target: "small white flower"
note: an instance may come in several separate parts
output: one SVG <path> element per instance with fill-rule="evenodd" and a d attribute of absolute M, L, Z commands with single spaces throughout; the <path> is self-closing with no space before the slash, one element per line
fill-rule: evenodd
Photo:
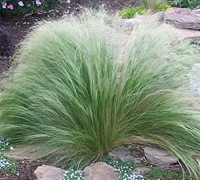
<path fill-rule="evenodd" d="M 24 5 L 23 1 L 18 1 L 18 5 L 22 7 L 23 5 L 24 7 Z"/>
<path fill-rule="evenodd" d="M 5 2 L 0 3 L 2 4 L 2 8 L 5 9 L 6 9 L 7 5 L 7 3 Z"/>
<path fill-rule="evenodd" d="M 35 2 L 37 6 L 40 6 L 41 5 L 41 1 L 40 0 L 36 0 Z"/>

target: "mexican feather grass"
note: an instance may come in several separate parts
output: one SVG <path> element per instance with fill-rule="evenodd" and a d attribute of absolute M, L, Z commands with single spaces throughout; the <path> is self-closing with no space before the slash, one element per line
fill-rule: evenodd
<path fill-rule="evenodd" d="M 196 96 L 189 88 L 189 73 L 198 56 L 198 50 L 186 41 L 177 43 L 173 35 L 169 33 L 170 29 L 166 24 L 158 25 L 149 21 L 139 25 L 128 32 L 113 22 L 111 16 L 88 13 L 78 18 L 71 18 L 50 22 L 45 22 L 40 26 L 34 28 L 21 44 L 21 48 L 15 56 L 13 65 L 7 78 L 0 83 L 3 92 L 0 96 L 0 132 L 1 136 L 11 139 L 12 143 L 33 146 L 32 152 L 39 157 L 49 157 L 57 163 L 66 162 L 87 164 L 98 159 L 103 154 L 118 146 L 134 143 L 136 138 L 141 138 L 150 143 L 165 149 L 175 156 L 179 158 L 180 162 L 194 178 L 200 177 L 200 170 L 194 158 L 200 154 L 200 115 L 194 101 Z"/>

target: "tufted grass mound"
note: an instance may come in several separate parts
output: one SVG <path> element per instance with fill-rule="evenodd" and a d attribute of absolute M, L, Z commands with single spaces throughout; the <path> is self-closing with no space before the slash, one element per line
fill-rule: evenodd
<path fill-rule="evenodd" d="M 200 154 L 200 115 L 194 103 L 194 93 L 188 89 L 188 73 L 198 56 L 198 51 L 194 46 L 190 46 L 188 42 L 177 43 L 174 38 L 169 32 L 169 27 L 165 25 L 157 25 L 149 21 L 132 29 L 127 35 L 120 26 L 114 25 L 111 16 L 87 13 L 79 18 L 70 18 L 52 22 L 46 22 L 39 27 L 35 27 L 22 43 L 21 48 L 15 57 L 13 66 L 8 78 L 1 82 L 1 88 L 5 90 L 0 96 L 0 135 L 13 141 L 10 143 L 33 146 L 30 150 L 38 158 L 43 157 L 50 158 L 52 162 L 59 163 L 67 162 L 86 165 L 96 160 L 103 154 L 118 146 L 134 143 L 139 138 L 163 148 L 179 158 L 181 163 L 195 179 L 200 177 L 200 171 L 194 157 Z"/>

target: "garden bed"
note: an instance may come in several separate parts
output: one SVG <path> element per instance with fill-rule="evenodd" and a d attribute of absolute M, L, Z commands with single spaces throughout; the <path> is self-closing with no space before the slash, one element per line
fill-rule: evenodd
<path fill-rule="evenodd" d="M 41 12 L 37 14 L 30 14 L 23 16 L 17 16 L 10 18 L 4 18 L 0 17 L 0 27 L 3 27 L 9 34 L 12 38 L 16 46 L 18 45 L 21 40 L 23 40 L 26 35 L 31 27 L 38 22 L 42 20 L 55 19 L 61 17 L 63 14 L 68 15 L 73 14 L 75 15 L 79 13 L 82 6 L 86 7 L 91 6 L 91 4 L 90 0 L 88 0 L 83 3 L 73 3 L 71 3 L 68 8 L 65 9 L 61 8 L 52 10 L 48 12 Z M 114 0 L 110 1 L 102 0 L 101 3 L 105 4 L 105 8 L 113 11 L 117 11 L 125 7 L 132 5 L 136 5 L 140 4 L 138 0 Z M 0 78 L 2 74 L 2 73 L 8 70 L 12 61 L 10 58 L 0 57 Z"/>
<path fill-rule="evenodd" d="M 21 40 L 23 40 L 26 35 L 31 27 L 43 19 L 49 19 L 52 14 L 52 12 L 48 13 L 46 13 L 38 15 L 34 14 L 22 17 L 16 17 L 12 19 L 6 19 L 8 20 L 2 19 L 0 21 L 1 25 L 6 29 L 12 38 L 16 46 L 18 45 Z M 34 171 L 38 166 L 42 164 L 40 161 L 32 161 L 25 159 L 21 159 L 23 160 L 13 160 L 13 162 L 16 166 L 16 170 L 10 172 L 6 171 L 0 172 L 0 180 L 12 179 L 13 180 L 17 179 L 22 180 L 34 180 L 35 178 Z M 117 10 L 124 6 L 126 6 L 130 4 L 133 4 L 137 1 L 124 1 L 118 0 L 120 1 L 105 1 L 107 5 L 108 8 L 112 8 L 112 10 Z M 0 76 L 9 69 L 11 62 L 12 64 L 12 59 L 9 57 L 1 57 L 0 60 Z M 61 14 L 55 10 L 54 12 L 53 10 L 53 18 L 55 18 L 60 17 L 63 13 L 64 12 L 68 12 L 69 14 L 73 13 L 75 14 L 79 12 L 80 8 L 79 4 L 74 4 L 74 6 L 70 6 L 70 12 L 69 9 L 63 10 L 62 8 L 62 12 Z M 150 164 L 151 167 L 157 167 L 156 165 Z M 178 180 L 177 174 L 175 174 L 173 179 L 177 179 L 175 178 L 176 176 Z M 177 164 L 175 167 L 174 168 L 177 168 Z M 174 170 L 173 168 L 173 166 L 172 165 L 172 170 Z M 179 166 L 178 169 L 180 168 Z M 154 172 L 157 173 L 159 172 Z"/>
<path fill-rule="evenodd" d="M 39 21 L 44 20 L 59 18 L 62 14 L 77 14 L 80 10 L 80 4 L 78 3 L 71 3 L 70 8 L 64 9 L 55 9 L 54 11 L 37 14 L 22 16 L 13 17 L 9 19 L 8 18 L 4 19 L 0 16 L 0 24 L 9 34 L 14 42 L 16 47 L 24 38 L 27 34 L 32 26 L 38 23 Z M 0 172 L 0 180 L 35 180 L 36 178 L 34 174 L 35 169 L 40 165 L 41 165 L 41 162 L 24 159 L 25 160 L 16 160 L 15 163 L 16 167 L 16 171 L 14 173 L 9 171 Z M 112 11 L 116 11 L 124 7 L 135 4 L 138 4 L 138 0 L 119 0 L 109 1 L 103 0 L 103 3 L 105 3 L 107 8 L 112 9 Z M 11 57 L 0 57 L 0 77 L 8 70 L 12 62 L 12 61 Z M 82 5 L 87 6 L 91 3 L 89 3 L 87 2 Z"/>

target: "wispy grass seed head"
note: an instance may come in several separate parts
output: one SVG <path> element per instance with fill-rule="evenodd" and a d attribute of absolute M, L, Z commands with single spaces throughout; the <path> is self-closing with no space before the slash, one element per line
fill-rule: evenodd
<path fill-rule="evenodd" d="M 158 25 L 146 23 L 135 28 L 129 33 L 112 29 L 106 16 L 91 16 L 87 14 L 87 18 L 70 18 L 52 22 L 46 22 L 41 26 L 34 29 L 22 43 L 21 47 L 14 60 L 15 68 L 7 80 L 1 83 L 4 91 L 0 97 L 0 135 L 12 139 L 13 143 L 35 145 L 33 151 L 40 157 L 49 157 L 55 162 L 65 162 L 88 163 L 96 160 L 103 154 L 118 146 L 132 143 L 135 137 L 141 137 L 150 142 L 166 149 L 179 158 L 184 164 L 191 174 L 196 177 L 200 176 L 199 168 L 193 157 L 200 153 L 200 116 L 193 103 L 188 97 L 194 97 L 187 86 L 189 72 L 197 58 L 197 49 L 186 42 L 177 43 L 168 31 L 169 27 L 165 25 Z"/>

